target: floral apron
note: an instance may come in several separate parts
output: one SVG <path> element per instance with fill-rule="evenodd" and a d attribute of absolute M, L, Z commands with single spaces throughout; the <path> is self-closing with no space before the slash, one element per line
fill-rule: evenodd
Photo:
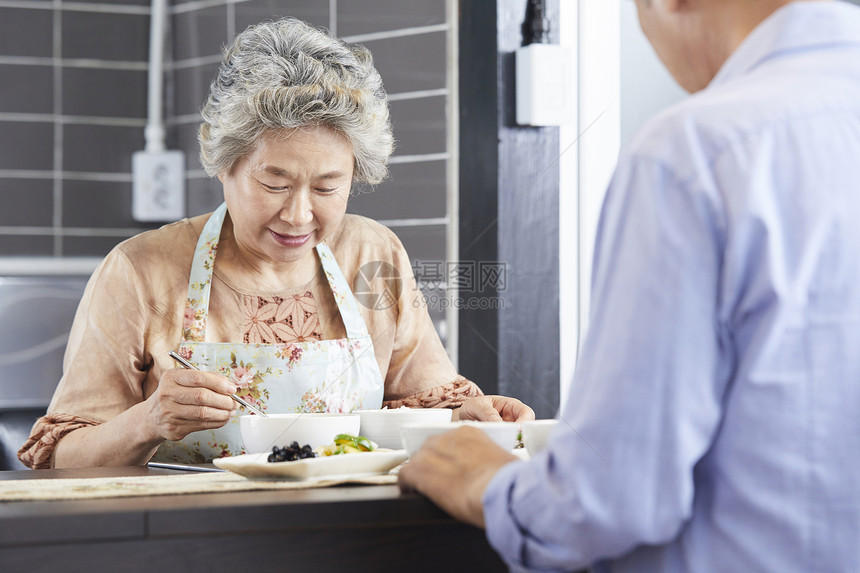
<path fill-rule="evenodd" d="M 347 338 L 343 339 L 274 344 L 222 343 L 205 342 L 206 326 L 215 256 L 227 205 L 223 203 L 210 217 L 199 238 L 193 260 L 179 353 L 201 370 L 220 373 L 238 385 L 237 395 L 268 413 L 307 412 L 348 412 L 358 408 L 380 408 L 382 403 L 383 381 L 374 353 L 372 341 L 355 299 L 330 249 L 323 243 L 316 245 L 316 251 L 345 326 Z M 181 440 L 164 442 L 154 456 L 154 460 L 187 463 L 207 462 L 214 458 L 245 453 L 239 430 L 238 415 L 248 413 L 240 405 L 237 413 L 226 425 L 218 429 L 193 432 Z"/>

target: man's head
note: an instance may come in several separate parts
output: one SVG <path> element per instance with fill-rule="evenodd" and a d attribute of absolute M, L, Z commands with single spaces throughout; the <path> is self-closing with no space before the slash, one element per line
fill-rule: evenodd
<path fill-rule="evenodd" d="M 665 66 L 681 86 L 689 92 L 695 92 L 705 88 L 715 76 L 723 64 L 753 29 L 779 8 L 796 0 L 636 0 L 641 28 Z"/>

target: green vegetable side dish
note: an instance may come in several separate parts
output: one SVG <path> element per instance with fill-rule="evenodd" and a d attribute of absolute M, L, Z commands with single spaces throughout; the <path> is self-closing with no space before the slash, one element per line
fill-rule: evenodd
<path fill-rule="evenodd" d="M 316 449 L 316 453 L 322 456 L 340 455 L 345 454 L 366 452 L 375 450 L 378 447 L 370 440 L 363 436 L 354 436 L 350 434 L 339 434 L 335 436 L 332 444 L 322 446 Z"/>

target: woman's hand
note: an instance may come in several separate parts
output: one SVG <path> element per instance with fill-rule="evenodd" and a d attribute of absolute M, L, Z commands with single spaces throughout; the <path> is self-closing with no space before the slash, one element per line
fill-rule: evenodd
<path fill-rule="evenodd" d="M 219 428 L 228 422 L 237 406 L 230 396 L 237 391 L 237 387 L 223 376 L 207 372 L 179 368 L 165 371 L 160 380 L 158 388 L 146 401 L 149 405 L 148 418 L 152 430 L 157 436 L 166 440 L 179 440 L 195 431 Z"/>
<path fill-rule="evenodd" d="M 509 421 L 522 422 L 536 419 L 534 412 L 529 406 L 514 398 L 496 395 L 486 395 L 468 399 L 459 408 L 454 410 L 453 420 L 498 421 Z"/>
<path fill-rule="evenodd" d="M 221 375 L 193 370 L 173 369 L 164 373 L 155 392 L 146 400 L 136 404 L 104 423 L 81 428 L 71 432 L 60 440 L 54 454 L 54 467 L 78 467 L 144 465 L 150 459 L 164 440 L 178 440 L 195 431 L 221 427 L 228 421 L 236 408 L 230 395 L 236 391 L 236 386 Z"/>

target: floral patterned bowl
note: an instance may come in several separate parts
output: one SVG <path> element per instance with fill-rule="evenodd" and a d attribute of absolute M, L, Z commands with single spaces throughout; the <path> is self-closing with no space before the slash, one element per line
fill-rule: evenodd
<path fill-rule="evenodd" d="M 259 453 L 270 451 L 274 446 L 283 447 L 295 441 L 301 446 L 307 444 L 314 448 L 331 443 L 336 435 L 343 433 L 358 435 L 361 419 L 357 414 L 323 413 L 289 413 L 287 414 L 271 414 L 267 417 L 252 415 L 243 415 L 239 417 L 239 429 L 247 453 Z"/>

